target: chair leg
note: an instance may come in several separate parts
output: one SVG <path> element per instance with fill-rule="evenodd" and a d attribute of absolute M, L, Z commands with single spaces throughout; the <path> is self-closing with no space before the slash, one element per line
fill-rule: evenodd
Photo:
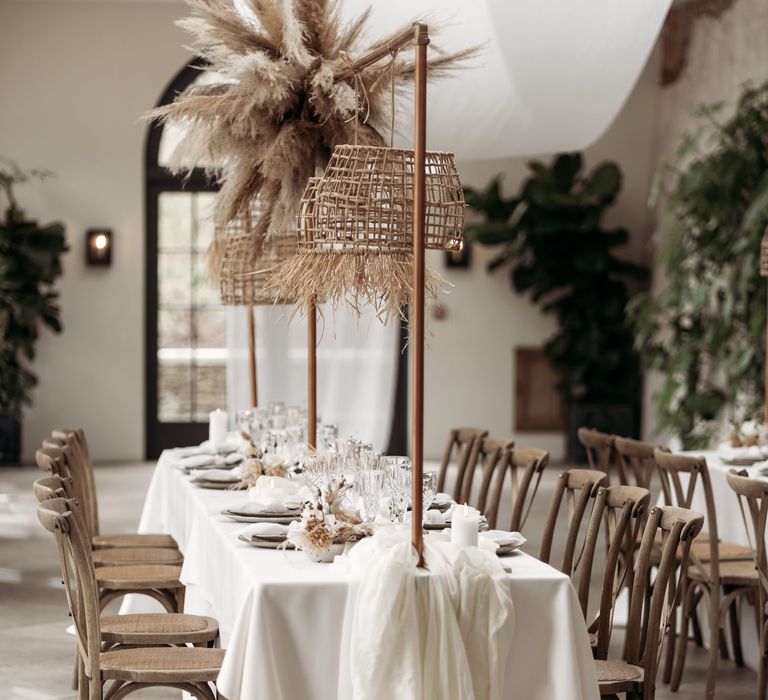
<path fill-rule="evenodd" d="M 738 599 L 737 597 L 732 600 L 728 612 L 729 622 L 729 626 L 732 643 L 733 655 L 735 663 L 738 667 L 744 667 L 744 662 L 741 644 L 740 625 L 739 618 Z M 725 587 L 726 595 L 733 587 Z"/>
<path fill-rule="evenodd" d="M 719 598 L 717 589 L 713 587 L 708 593 L 708 606 L 710 646 L 706 685 L 706 699 L 710 700 L 714 699 L 720 642 L 722 631 L 720 627 Z"/>
<path fill-rule="evenodd" d="M 697 591 L 697 587 L 691 584 L 685 576 L 681 583 L 682 588 L 681 593 L 682 607 L 680 631 L 677 637 L 677 648 L 674 654 L 673 667 L 670 679 L 670 688 L 673 692 L 678 690 L 680 685 L 685 663 L 687 649 L 689 621 L 691 619 Z"/>

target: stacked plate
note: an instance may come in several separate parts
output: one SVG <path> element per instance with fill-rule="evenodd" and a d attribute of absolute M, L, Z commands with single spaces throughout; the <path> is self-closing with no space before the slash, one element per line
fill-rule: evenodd
<path fill-rule="evenodd" d="M 222 515 L 237 522 L 248 523 L 269 523 L 288 524 L 300 518 L 301 513 L 301 509 L 286 509 L 282 512 L 278 511 L 264 511 L 260 512 L 252 509 L 245 508 L 241 509 L 234 508 L 222 510 Z"/>
<path fill-rule="evenodd" d="M 240 477 L 231 471 L 226 469 L 216 468 L 208 469 L 197 469 L 192 472 L 191 482 L 202 488 L 213 489 L 228 489 L 241 482 Z"/>
<path fill-rule="evenodd" d="M 287 541 L 288 528 L 284 524 L 266 523 L 254 524 L 244 530 L 238 535 L 238 539 L 252 546 L 270 549 L 296 549 L 293 545 Z"/>

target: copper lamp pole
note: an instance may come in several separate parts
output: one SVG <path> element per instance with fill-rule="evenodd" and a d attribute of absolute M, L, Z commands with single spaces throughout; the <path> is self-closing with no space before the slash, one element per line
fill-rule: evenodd
<path fill-rule="evenodd" d="M 247 307 L 248 331 L 249 366 L 250 372 L 250 389 L 251 407 L 258 407 L 257 374 L 256 351 L 254 308 L 250 303 Z"/>
<path fill-rule="evenodd" d="M 316 302 L 313 298 L 309 306 L 307 314 L 308 327 L 307 331 L 308 373 L 307 400 L 307 439 L 309 450 L 314 451 L 317 445 L 316 431 L 317 427 L 317 384 L 316 361 Z"/>
<path fill-rule="evenodd" d="M 419 566 L 423 566 L 423 439 L 424 417 L 424 358 L 425 274 L 425 194 L 426 125 L 427 46 L 429 42 L 428 27 L 423 23 L 415 23 L 413 27 L 414 39 L 416 46 L 415 80 L 414 148 L 413 293 L 411 313 L 412 385 L 412 544 L 418 554 Z"/>

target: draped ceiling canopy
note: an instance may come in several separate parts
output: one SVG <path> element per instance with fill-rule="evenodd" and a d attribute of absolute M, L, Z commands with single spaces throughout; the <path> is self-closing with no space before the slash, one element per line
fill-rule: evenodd
<path fill-rule="evenodd" d="M 672 0 L 439 0 L 378 0 L 372 3 L 371 24 L 380 35 L 420 16 L 439 30 L 432 40 L 438 49 L 450 51 L 485 43 L 483 55 L 471 61 L 472 67 L 429 85 L 428 124 L 428 148 L 453 151 L 462 160 L 519 156 L 584 149 L 600 137 L 615 119 L 638 78 L 658 36 Z M 398 121 L 399 145 L 410 145 L 411 135 L 410 109 L 402 109 Z M 341 11 L 349 18 L 359 15 L 370 3 L 357 0 L 345 0 Z"/>

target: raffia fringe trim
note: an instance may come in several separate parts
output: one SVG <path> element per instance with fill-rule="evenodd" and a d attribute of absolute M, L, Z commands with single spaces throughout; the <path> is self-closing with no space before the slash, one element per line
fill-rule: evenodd
<path fill-rule="evenodd" d="M 345 305 L 360 317 L 362 304 L 368 304 L 383 323 L 395 318 L 403 318 L 403 309 L 412 301 L 413 267 L 413 255 L 404 251 L 388 253 L 361 251 L 300 250 L 297 254 L 272 269 L 265 288 L 275 290 L 277 299 L 291 299 L 294 304 L 293 316 L 298 312 L 305 314 L 312 300 L 329 304 L 334 310 Z M 451 285 L 438 273 L 428 267 L 425 271 L 425 302 L 435 302 L 439 294 Z"/>

